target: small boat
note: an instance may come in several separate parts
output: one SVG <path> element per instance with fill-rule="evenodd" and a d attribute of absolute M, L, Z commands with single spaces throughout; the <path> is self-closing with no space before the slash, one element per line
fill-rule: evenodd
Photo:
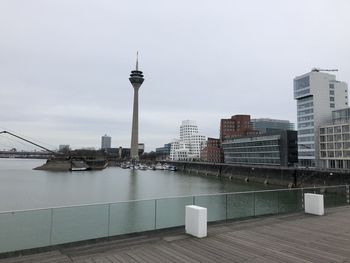
<path fill-rule="evenodd" d="M 122 169 L 129 169 L 130 167 L 130 165 L 126 163 L 122 163 L 121 166 Z"/>
<path fill-rule="evenodd" d="M 169 171 L 177 171 L 177 167 L 175 166 L 169 166 Z"/>
<path fill-rule="evenodd" d="M 71 170 L 69 171 L 85 171 L 89 169 L 86 167 L 73 167 L 69 169 Z"/>
<path fill-rule="evenodd" d="M 140 165 L 139 168 L 139 170 L 147 170 L 147 166 L 144 165 Z"/>
<path fill-rule="evenodd" d="M 71 161 L 71 166 L 69 170 L 72 171 L 85 171 L 89 169 L 90 168 L 84 161 L 72 160 Z"/>
<path fill-rule="evenodd" d="M 155 170 L 164 170 L 164 167 L 159 163 L 157 163 L 155 167 Z"/>

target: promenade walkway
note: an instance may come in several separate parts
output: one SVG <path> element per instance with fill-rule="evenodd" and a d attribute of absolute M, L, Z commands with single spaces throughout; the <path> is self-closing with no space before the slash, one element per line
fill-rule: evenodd
<path fill-rule="evenodd" d="M 12 258 L 0 259 L 0 263 L 25 262 L 41 263 L 76 262 L 84 263 L 139 262 L 217 262 L 243 262 L 247 263 L 268 262 L 289 262 L 293 263 L 300 262 L 350 262 L 350 206 L 326 209 L 326 216 L 316 216 L 301 214 L 286 215 L 252 219 L 238 222 L 222 223 L 208 226 L 208 238 L 199 239 L 186 235 L 183 228 L 164 230 L 142 234 L 86 245 L 82 245 L 59 249 L 48 252 L 35 254 Z"/>

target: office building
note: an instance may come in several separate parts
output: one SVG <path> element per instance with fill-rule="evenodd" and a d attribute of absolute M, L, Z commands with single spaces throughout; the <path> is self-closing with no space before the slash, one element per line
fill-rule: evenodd
<path fill-rule="evenodd" d="M 287 120 L 282 120 L 266 118 L 259 118 L 255 119 L 251 119 L 252 128 L 256 130 L 261 134 L 270 133 L 268 132 L 279 130 L 294 130 L 295 128 L 294 124 Z"/>
<path fill-rule="evenodd" d="M 171 143 L 167 143 L 169 144 L 164 144 L 164 146 L 162 147 L 156 148 L 156 160 L 166 160 L 170 159 L 170 155 Z"/>
<path fill-rule="evenodd" d="M 197 125 L 196 125 L 195 121 L 187 120 L 182 121 L 180 128 L 180 140 L 175 140 L 171 143 L 170 158 L 171 160 L 175 160 L 192 161 L 200 159 L 200 155 L 202 142 L 205 141 L 205 136 L 199 134 Z"/>
<path fill-rule="evenodd" d="M 258 134 L 258 131 L 254 130 L 252 127 L 250 119 L 250 115 L 235 115 L 228 119 L 221 119 L 220 124 L 220 141 L 222 142 L 225 140 L 238 137 Z"/>
<path fill-rule="evenodd" d="M 201 161 L 205 162 L 216 163 L 222 163 L 223 161 L 223 150 L 221 147 L 220 139 L 210 138 L 208 138 L 206 142 L 203 144 L 201 154 Z"/>
<path fill-rule="evenodd" d="M 332 122 L 324 125 L 319 128 L 319 134 L 320 150 L 319 154 L 320 158 L 320 167 L 330 169 L 350 169 L 350 108 L 346 108 L 338 110 L 332 112 Z"/>
<path fill-rule="evenodd" d="M 281 131 L 277 131 L 267 134 L 228 139 L 222 143 L 224 154 L 224 162 L 231 164 L 258 165 L 287 166 L 292 166 L 298 162 L 297 141 L 297 131 L 289 131 L 283 130 Z"/>
<path fill-rule="evenodd" d="M 101 149 L 105 149 L 103 150 L 111 148 L 111 137 L 106 135 L 105 133 L 105 135 L 101 137 Z"/>
<path fill-rule="evenodd" d="M 319 167 L 319 127 L 330 120 L 332 115 L 332 111 L 347 107 L 348 103 L 348 91 L 347 84 L 336 80 L 336 76 L 331 74 L 322 72 L 318 69 L 313 69 L 312 71 L 303 75 L 299 76 L 294 79 L 294 98 L 297 102 L 297 119 L 298 141 L 298 147 L 299 165 L 303 166 L 312 167 Z"/>

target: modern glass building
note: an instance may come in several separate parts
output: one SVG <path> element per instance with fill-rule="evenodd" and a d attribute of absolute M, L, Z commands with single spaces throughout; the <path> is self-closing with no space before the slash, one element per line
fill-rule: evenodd
<path fill-rule="evenodd" d="M 257 130 L 262 134 L 263 134 L 276 130 L 293 130 L 295 129 L 295 125 L 289 121 L 287 120 L 282 120 L 266 118 L 259 118 L 257 119 L 251 119 L 251 122 L 253 129 Z"/>
<path fill-rule="evenodd" d="M 277 131 L 276 132 L 269 134 L 244 137 L 227 140 L 222 143 L 222 145 L 224 152 L 224 157 L 225 163 L 237 164 L 258 165 L 288 166 L 292 166 L 298 162 L 297 141 L 297 131 Z"/>
<path fill-rule="evenodd" d="M 320 70 L 315 69 L 310 72 L 303 75 L 299 76 L 294 79 L 294 98 L 297 102 L 297 119 L 298 141 L 298 147 L 299 165 L 313 167 L 320 166 L 319 149 L 319 127 L 328 122 L 332 116 L 332 111 L 347 107 L 348 101 L 348 91 L 347 84 L 344 82 L 337 81 L 335 76 L 327 73 L 320 72 Z"/>

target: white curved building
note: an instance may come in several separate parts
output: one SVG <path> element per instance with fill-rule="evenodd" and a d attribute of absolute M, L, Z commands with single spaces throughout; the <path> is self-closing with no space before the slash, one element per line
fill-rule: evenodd
<path fill-rule="evenodd" d="M 198 126 L 197 126 L 195 121 L 189 120 L 183 120 L 180 129 L 180 140 L 175 140 L 171 143 L 170 158 L 172 160 L 187 161 L 200 160 L 200 153 L 202 149 L 201 145 L 206 140 L 205 136 L 199 134 L 198 130 Z"/>

